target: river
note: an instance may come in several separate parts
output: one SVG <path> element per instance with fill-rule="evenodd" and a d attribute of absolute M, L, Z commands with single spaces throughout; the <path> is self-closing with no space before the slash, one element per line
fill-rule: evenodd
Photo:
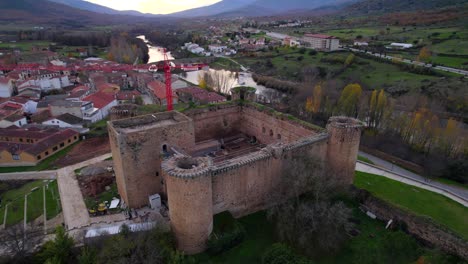
<path fill-rule="evenodd" d="M 198 86 L 199 82 L 199 76 L 204 74 L 205 71 L 209 71 L 213 74 L 222 74 L 226 84 L 223 93 L 230 93 L 230 89 L 235 87 L 242 86 L 247 86 L 252 87 L 257 89 L 256 93 L 259 101 L 266 103 L 279 102 L 282 98 L 287 96 L 287 95 L 276 90 L 266 87 L 262 85 L 258 85 L 253 79 L 251 73 L 245 72 L 238 73 L 238 77 L 235 76 L 235 74 L 229 71 L 209 69 L 209 70 L 191 71 L 184 74 L 180 74 L 179 77 Z M 144 41 L 147 45 L 149 49 L 149 59 L 148 63 L 152 63 L 162 61 L 164 60 L 164 47 L 152 46 L 151 44 L 144 35 L 141 35 L 136 37 Z M 170 60 L 176 59 L 168 52 L 168 56 Z"/>
<path fill-rule="evenodd" d="M 163 47 L 153 46 L 151 44 L 146 38 L 144 35 L 141 35 L 136 37 L 142 40 L 147 44 L 149 51 L 149 59 L 148 63 L 153 63 L 161 61 L 165 60 L 164 59 L 164 49 Z M 168 52 L 167 53 L 169 60 L 174 60 L 175 58 L 170 54 L 172 53 Z"/>

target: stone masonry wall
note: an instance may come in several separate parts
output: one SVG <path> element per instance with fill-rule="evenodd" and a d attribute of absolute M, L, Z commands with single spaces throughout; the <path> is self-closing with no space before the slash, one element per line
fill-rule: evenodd
<path fill-rule="evenodd" d="M 192 119 L 194 124 L 195 138 L 196 142 L 225 137 L 239 132 L 240 122 L 240 107 L 235 105 L 219 105 L 208 108 L 190 110 L 186 114 Z"/>
<path fill-rule="evenodd" d="M 434 223 L 429 219 L 414 215 L 401 209 L 395 207 L 379 199 L 372 196 L 368 193 L 362 190 L 360 194 L 362 202 L 367 208 L 370 211 L 376 215 L 381 220 L 386 222 L 393 218 L 393 221 L 403 222 L 406 224 L 406 228 L 409 233 L 432 246 L 438 247 L 442 250 L 451 254 L 458 255 L 468 261 L 468 242 L 455 234 L 447 230 Z"/>
<path fill-rule="evenodd" d="M 284 120 L 264 112 L 259 111 L 252 107 L 242 107 L 242 113 L 240 130 L 247 135 L 254 136 L 261 142 L 265 144 L 269 144 L 277 142 L 285 142 L 287 143 L 295 141 L 301 138 L 307 137 L 317 133 L 293 123 L 288 120 Z"/>
<path fill-rule="evenodd" d="M 318 137 L 315 142 L 306 144 L 292 149 L 284 149 L 280 146 L 275 149 L 269 149 L 270 153 L 263 150 L 240 158 L 231 162 L 241 164 L 232 168 L 215 167 L 213 173 L 212 179 L 213 193 L 213 212 L 216 214 L 224 211 L 228 211 L 236 217 L 240 217 L 267 208 L 270 203 L 281 195 L 277 192 L 279 189 L 279 184 L 285 184 L 283 177 L 288 174 L 287 170 L 291 162 L 295 162 L 292 158 L 293 154 L 310 159 L 320 164 L 317 168 L 318 171 L 313 173 L 325 173 L 326 165 L 327 137 Z"/>
<path fill-rule="evenodd" d="M 190 122 L 176 122 L 173 124 L 162 126 L 150 126 L 146 129 L 140 130 L 121 132 L 109 125 L 110 140 L 113 156 L 116 160 L 116 179 L 119 192 L 126 203 L 132 208 L 139 208 L 148 204 L 148 197 L 153 194 L 158 193 L 164 193 L 161 171 L 161 159 L 163 144 L 169 151 L 172 146 L 175 146 L 182 151 L 188 151 L 194 146 L 194 136 L 193 127 Z"/>

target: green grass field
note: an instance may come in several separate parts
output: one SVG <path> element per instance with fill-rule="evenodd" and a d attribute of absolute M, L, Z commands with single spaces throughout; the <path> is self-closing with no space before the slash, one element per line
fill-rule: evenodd
<path fill-rule="evenodd" d="M 358 204 L 348 201 L 348 205 L 353 208 L 353 217 L 358 223 L 355 227 L 361 233 L 355 237 L 350 238 L 340 251 L 321 256 L 311 259 L 311 263 L 323 264 L 346 263 L 364 264 L 379 263 L 415 263 L 418 258 L 422 256 L 431 263 L 455 263 L 452 258 L 437 251 L 421 247 L 414 238 L 400 231 L 392 231 L 385 229 L 385 223 L 371 219 L 363 213 L 357 208 Z M 279 242 L 274 230 L 272 223 L 267 220 L 264 212 L 260 212 L 244 217 L 238 220 L 246 230 L 246 237 L 242 243 L 231 249 L 218 255 L 212 256 L 206 253 L 203 253 L 195 256 L 196 263 L 211 264 L 220 264 L 261 263 L 262 256 L 273 244 Z M 217 219 L 215 215 L 215 226 Z M 309 248 L 311 252 L 315 249 Z"/>
<path fill-rule="evenodd" d="M 409 211 L 418 215 L 429 217 L 434 221 L 454 231 L 464 238 L 468 240 L 468 225 L 465 223 L 468 218 L 468 209 L 461 205 L 441 195 L 432 192 L 408 185 L 379 176 L 360 172 L 357 172 L 354 184 L 356 187 L 367 190 L 375 196 L 401 208 Z"/>
<path fill-rule="evenodd" d="M 68 152 L 72 150 L 72 148 L 78 143 L 75 143 L 61 150 L 40 162 L 38 165 L 34 166 L 9 167 L 0 167 L 0 173 L 22 172 L 33 171 L 40 171 L 54 169 L 52 165 L 53 162 L 62 157 L 66 155 L 67 155 Z"/>
<path fill-rule="evenodd" d="M 33 46 L 37 46 L 42 48 L 46 48 L 49 47 L 50 43 L 51 42 L 43 41 L 17 41 L 19 42 L 11 43 L 13 42 L 8 42 L 0 43 L 0 48 L 5 48 L 20 49 L 23 51 L 30 51 Z"/>
<path fill-rule="evenodd" d="M 8 207 L 6 222 L 7 226 L 18 223 L 24 220 L 24 205 L 25 201 L 24 199 L 26 194 L 30 193 L 27 197 L 28 201 L 27 206 L 27 221 L 29 222 L 44 214 L 43 213 L 43 186 L 47 186 L 46 189 L 46 207 L 47 219 L 51 219 L 60 213 L 61 209 L 57 181 L 53 181 L 49 183 L 41 180 L 30 182 L 17 189 L 8 191 L 1 196 L 2 200 L 2 204 L 0 208 L 0 223 L 3 224 L 6 204 L 9 204 Z"/>

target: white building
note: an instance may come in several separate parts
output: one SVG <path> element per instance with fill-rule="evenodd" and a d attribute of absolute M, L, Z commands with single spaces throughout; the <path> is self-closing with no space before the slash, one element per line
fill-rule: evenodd
<path fill-rule="evenodd" d="M 208 48 L 212 53 L 221 53 L 228 48 L 226 47 L 228 46 L 218 45 L 209 45 Z"/>
<path fill-rule="evenodd" d="M 18 113 L 14 113 L 16 114 L 13 114 L 0 120 L 0 128 L 6 128 L 11 126 L 15 126 L 19 127 L 23 126 L 27 124 L 27 120 L 26 117 Z"/>
<path fill-rule="evenodd" d="M 0 77 L 0 97 L 3 98 L 10 98 L 13 92 L 13 84 L 11 79 L 7 78 Z"/>
<path fill-rule="evenodd" d="M 47 125 L 58 126 L 61 128 L 83 128 L 83 119 L 82 119 L 71 114 L 66 113 L 61 115 L 42 122 L 43 125 Z"/>
<path fill-rule="evenodd" d="M 413 44 L 405 43 L 391 43 L 389 47 L 388 45 L 387 48 L 392 49 L 408 49 L 413 47 Z"/>
<path fill-rule="evenodd" d="M 308 44 L 312 48 L 317 50 L 330 51 L 334 51 L 339 49 L 339 39 L 335 37 L 327 35 L 321 34 L 305 34 L 303 38 L 303 41 Z"/>
<path fill-rule="evenodd" d="M 369 45 L 368 42 L 360 41 L 354 41 L 354 44 L 352 45 L 357 46 L 368 46 Z"/>
<path fill-rule="evenodd" d="M 71 84 L 69 80 L 68 76 L 55 76 L 53 77 L 45 77 L 34 79 L 27 80 L 19 83 L 17 84 L 18 92 L 21 92 L 22 90 L 34 88 L 40 87 L 41 91 L 48 91 L 56 89 L 60 90 L 64 87 L 70 86 Z"/>

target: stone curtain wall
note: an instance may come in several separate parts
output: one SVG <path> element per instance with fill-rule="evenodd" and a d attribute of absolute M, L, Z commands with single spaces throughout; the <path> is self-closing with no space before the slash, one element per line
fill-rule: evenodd
<path fill-rule="evenodd" d="M 241 131 L 247 135 L 256 136 L 259 141 L 265 144 L 269 144 L 277 142 L 282 142 L 289 143 L 297 140 L 306 137 L 316 134 L 315 132 L 305 128 L 288 120 L 283 120 L 275 116 L 274 113 L 270 115 L 265 112 L 261 112 L 254 108 L 249 106 L 242 107 Z"/>
<path fill-rule="evenodd" d="M 215 168 L 212 178 L 213 194 L 213 210 L 214 214 L 229 210 L 234 217 L 241 217 L 257 211 L 265 209 L 279 197 L 286 199 L 289 197 L 282 197 L 278 192 L 281 188 L 277 185 L 284 183 L 283 179 L 288 173 L 287 169 L 291 163 L 295 162 L 292 158 L 293 154 L 312 159 L 316 162 L 318 161 L 321 165 L 315 173 L 325 173 L 326 165 L 327 136 L 318 136 L 303 145 L 292 146 L 288 150 L 286 147 L 270 148 L 265 151 L 256 152 L 244 157 L 240 157 L 236 162 L 242 165 Z M 302 192 L 308 191 L 305 184 Z"/>
<path fill-rule="evenodd" d="M 468 242 L 462 239 L 461 237 L 431 221 L 430 219 L 415 215 L 393 206 L 371 195 L 367 191 L 359 190 L 362 204 L 370 211 L 376 215 L 378 219 L 387 222 L 391 219 L 394 221 L 405 223 L 407 232 L 419 239 L 448 253 L 460 256 L 466 260 L 468 260 Z"/>
<path fill-rule="evenodd" d="M 241 126 L 241 107 L 236 105 L 217 105 L 207 108 L 197 109 L 191 110 L 186 113 L 193 120 L 196 142 L 199 142 L 212 139 L 217 139 L 238 133 Z"/>

